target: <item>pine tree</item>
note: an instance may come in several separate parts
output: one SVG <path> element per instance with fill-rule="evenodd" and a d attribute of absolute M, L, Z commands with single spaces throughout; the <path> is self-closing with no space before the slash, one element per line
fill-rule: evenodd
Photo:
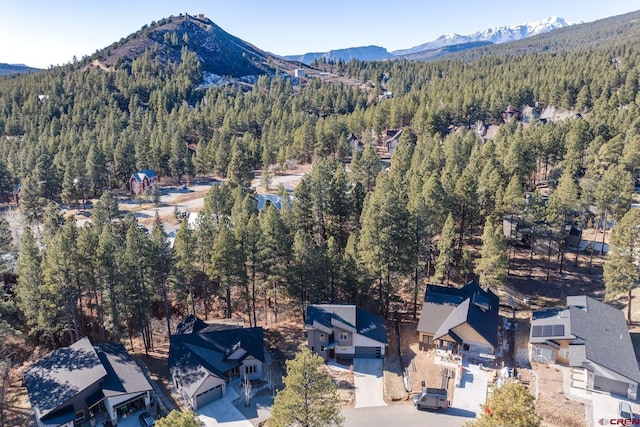
<path fill-rule="evenodd" d="M 378 177 L 375 190 L 367 196 L 361 219 L 362 228 L 360 233 L 359 252 L 362 260 L 371 272 L 378 285 L 378 298 L 382 312 L 388 313 L 390 301 L 392 294 L 392 278 L 409 270 L 410 266 L 406 249 L 409 244 L 408 215 L 405 204 L 401 200 L 388 174 L 382 172 Z"/>
<path fill-rule="evenodd" d="M 110 191 L 105 191 L 95 205 L 92 211 L 92 222 L 100 229 L 102 229 L 104 225 L 109 223 L 120 216 L 117 202 Z"/>
<path fill-rule="evenodd" d="M 261 270 L 264 275 L 265 284 L 269 287 L 265 291 L 265 302 L 267 299 L 267 294 L 270 294 L 275 318 L 275 322 L 277 322 L 278 306 L 280 288 L 286 281 L 287 274 L 290 258 L 291 243 L 289 237 L 288 231 L 280 216 L 280 212 L 271 204 L 261 211 L 259 218 L 260 220 L 261 238 L 259 242 L 260 252 Z"/>
<path fill-rule="evenodd" d="M 622 217 L 613 230 L 610 241 L 610 250 L 607 256 L 607 261 L 604 265 L 604 278 L 607 294 L 614 295 L 625 293 L 627 294 L 627 322 L 631 324 L 631 301 L 632 297 L 631 293 L 633 288 L 640 280 L 640 210 L 636 209 L 631 209 Z"/>
<path fill-rule="evenodd" d="M 0 216 L 0 254 L 4 254 L 12 252 L 15 250 L 15 244 L 14 246 L 12 231 L 10 226 L 6 219 L 2 216 Z"/>
<path fill-rule="evenodd" d="M 441 232 L 437 247 L 438 249 L 438 255 L 435 261 L 435 276 L 436 280 L 442 280 L 448 285 L 455 262 L 455 226 L 453 217 L 450 213 L 445 222 Z"/>
<path fill-rule="evenodd" d="M 501 227 L 494 227 L 491 218 L 487 218 L 482 237 L 482 242 L 481 257 L 478 261 L 476 267 L 476 273 L 478 274 L 481 285 L 495 289 L 503 284 L 506 278 L 508 262 L 506 244 Z"/>
<path fill-rule="evenodd" d="M 36 241 L 29 226 L 25 227 L 20 242 L 20 246 L 18 255 L 17 270 L 18 281 L 16 287 L 16 292 L 18 300 L 18 306 L 24 315 L 27 326 L 31 329 L 30 333 L 37 335 L 39 330 L 43 325 L 45 310 L 43 296 L 43 283 L 41 261 L 42 263 L 41 255 Z M 50 337 L 46 337 L 45 341 L 51 343 L 56 342 Z"/>
<path fill-rule="evenodd" d="M 284 389 L 278 392 L 275 398 L 269 425 L 273 427 L 285 427 L 295 425 L 303 427 L 316 427 L 339 426 L 343 424 L 343 418 L 340 414 L 335 385 L 329 376 L 321 370 L 324 360 L 305 347 L 293 360 L 287 361 L 287 375 L 283 379 Z"/>
<path fill-rule="evenodd" d="M 471 427 L 499 427 L 507 425 L 517 427 L 539 427 L 541 422 L 540 418 L 535 412 L 535 399 L 529 392 L 527 387 L 517 382 L 513 382 L 502 386 L 496 389 L 491 395 L 484 406 L 484 410 L 480 417 L 470 424 Z"/>
<path fill-rule="evenodd" d="M 227 173 L 227 182 L 233 187 L 250 188 L 253 175 L 248 157 L 245 149 L 240 141 L 237 139 L 232 148 L 231 155 L 231 159 L 228 166 Z"/>
<path fill-rule="evenodd" d="M 162 289 L 162 295 L 165 311 L 164 315 L 167 323 L 167 340 L 169 340 L 171 335 L 170 310 L 168 295 L 168 281 L 170 273 L 172 261 L 172 249 L 167 239 L 167 235 L 164 229 L 158 212 L 156 211 L 154 223 L 150 236 L 150 252 L 148 261 L 150 268 L 152 289 Z"/>
<path fill-rule="evenodd" d="M 177 410 L 172 410 L 168 415 L 162 418 L 158 419 L 155 423 L 155 427 L 199 427 L 201 424 L 197 416 L 191 411 L 182 412 Z"/>
<path fill-rule="evenodd" d="M 378 155 L 374 149 L 370 144 L 367 144 L 361 155 L 354 154 L 351 165 L 351 181 L 360 183 L 367 193 L 372 191 L 376 183 L 376 179 L 382 168 L 382 164 Z"/>
<path fill-rule="evenodd" d="M 217 280 L 226 292 L 226 317 L 231 318 L 232 312 L 231 289 L 235 286 L 242 286 L 244 290 L 247 279 L 244 265 L 245 259 L 240 247 L 228 225 L 223 223 L 219 226 L 214 243 L 211 258 L 210 268 L 208 274 L 211 280 Z"/>
<path fill-rule="evenodd" d="M 19 208 L 28 224 L 38 224 L 42 219 L 43 213 L 47 202 L 44 196 L 43 187 L 36 177 L 29 176 L 23 180 L 20 195 Z"/>
<path fill-rule="evenodd" d="M 196 250 L 196 237 L 194 231 L 189 226 L 188 221 L 183 220 L 179 228 L 176 233 L 174 244 L 174 261 L 172 265 L 172 274 L 176 281 L 176 291 L 178 291 L 178 297 L 181 302 L 190 301 L 190 313 L 195 315 L 195 294 L 194 281 L 197 271 L 194 265 L 194 259 L 193 255 Z"/>

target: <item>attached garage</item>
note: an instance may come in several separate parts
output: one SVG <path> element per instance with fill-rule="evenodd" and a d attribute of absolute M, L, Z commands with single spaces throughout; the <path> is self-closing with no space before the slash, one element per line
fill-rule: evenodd
<path fill-rule="evenodd" d="M 382 357 L 382 351 L 381 347 L 373 347 L 355 346 L 355 357 L 362 358 L 378 358 Z"/>
<path fill-rule="evenodd" d="M 599 390 L 626 397 L 628 393 L 629 384 L 625 382 L 607 378 L 600 376 L 595 375 L 594 384 L 594 389 Z"/>
<path fill-rule="evenodd" d="M 221 398 L 223 394 L 222 385 L 218 385 L 218 386 L 203 392 L 195 396 L 195 409 L 201 408 L 215 400 Z"/>

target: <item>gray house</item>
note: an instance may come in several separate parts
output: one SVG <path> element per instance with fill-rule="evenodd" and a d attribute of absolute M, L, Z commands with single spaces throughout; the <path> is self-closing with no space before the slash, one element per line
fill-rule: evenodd
<path fill-rule="evenodd" d="M 152 388 L 140 368 L 131 357 L 121 343 L 106 343 L 94 347 L 86 336 L 70 346 L 57 350 L 24 371 L 23 377 L 31 405 L 34 411 L 36 423 L 39 427 L 50 427 L 82 425 L 86 422 L 90 422 L 94 415 L 107 413 L 106 419 L 116 426 L 118 421 L 132 412 L 142 409 L 149 409 L 151 403 L 150 394 Z"/>
<path fill-rule="evenodd" d="M 498 320 L 499 298 L 490 290 L 482 289 L 475 281 L 471 281 L 461 288 L 448 287 L 436 285 L 427 285 L 425 295 L 423 307 L 417 329 L 421 348 L 436 348 L 438 353 L 442 356 L 457 355 L 467 355 L 494 361 L 496 350 L 498 346 Z"/>
<path fill-rule="evenodd" d="M 572 385 L 583 387 L 587 390 L 596 390 L 623 396 L 636 401 L 640 373 L 633 346 L 623 313 L 619 310 L 592 298 L 583 296 L 567 296 L 567 307 L 537 311 L 532 314 L 530 341 L 531 359 L 543 363 L 557 363 L 572 367 Z"/>
<path fill-rule="evenodd" d="M 340 305 L 322 304 L 307 306 L 305 325 L 308 341 L 308 348 L 328 360 L 333 359 L 349 360 L 355 357 L 384 357 L 385 349 L 387 342 L 387 334 L 386 323 L 383 317 L 361 309 L 353 305 Z"/>
<path fill-rule="evenodd" d="M 194 411 L 219 398 L 226 394 L 226 384 L 234 378 L 247 378 L 252 380 L 261 378 L 263 365 L 265 360 L 262 328 L 235 328 L 219 330 L 219 326 L 207 324 L 191 314 L 178 325 L 177 335 L 171 335 L 168 366 L 175 388 Z"/>

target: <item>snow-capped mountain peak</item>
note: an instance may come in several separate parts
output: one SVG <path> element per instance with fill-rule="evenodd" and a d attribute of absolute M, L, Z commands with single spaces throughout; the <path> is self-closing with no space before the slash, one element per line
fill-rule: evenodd
<path fill-rule="evenodd" d="M 411 54 L 427 50 L 439 49 L 443 47 L 466 43 L 482 41 L 487 41 L 496 44 L 509 42 L 518 40 L 544 33 L 556 29 L 575 24 L 568 22 L 558 16 L 553 16 L 540 21 L 530 22 L 522 25 L 494 27 L 465 36 L 456 34 L 448 33 L 431 42 L 426 43 L 409 49 L 400 50 L 392 52 L 393 55 L 402 55 Z"/>

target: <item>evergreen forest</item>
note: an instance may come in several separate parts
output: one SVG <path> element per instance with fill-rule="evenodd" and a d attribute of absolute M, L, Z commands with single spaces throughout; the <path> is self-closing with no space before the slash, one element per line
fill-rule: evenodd
<path fill-rule="evenodd" d="M 586 227 L 623 219 L 630 209 L 634 186 L 640 177 L 640 54 L 639 29 L 630 17 L 617 23 L 611 38 L 600 23 L 576 36 L 574 29 L 505 47 L 487 48 L 431 62 L 392 61 L 331 64 L 333 72 L 344 77 L 342 83 L 315 78 L 296 80 L 282 71 L 258 77 L 254 83 L 203 87 L 204 70 L 187 37 L 168 36 L 166 42 L 180 51 L 180 60 L 166 60 L 159 48 L 150 49 L 131 60 L 121 60 L 108 70 L 91 66 L 94 56 L 40 72 L 0 78 L 0 200 L 11 206 L 15 186 L 20 185 L 20 230 L 0 220 L 0 243 L 6 270 L 16 274 L 17 284 L 5 286 L 0 303 L 0 336 L 21 336 L 29 343 L 55 349 L 88 335 L 97 340 L 142 340 L 146 349 L 154 346 L 152 323 L 192 313 L 205 317 L 216 310 L 258 326 L 287 315 L 301 319 L 308 303 L 355 303 L 389 317 L 400 306 L 415 314 L 426 282 L 460 284 L 473 279 L 496 290 L 509 284 L 510 251 L 502 229 L 503 217 L 527 218 L 533 238 L 546 241 L 560 255 L 551 268 L 562 275 L 566 224 Z M 133 215 L 121 215 L 116 202 L 132 173 L 142 169 L 154 169 L 163 180 L 179 183 L 196 176 L 216 176 L 225 182 L 211 187 L 195 228 L 183 221 L 171 247 L 159 217 L 150 232 L 139 226 Z M 251 181 L 256 171 L 286 170 L 293 163 L 313 165 L 279 211 L 272 204 L 259 212 Z M 565 114 L 561 120 L 505 120 L 508 107 L 540 111 L 548 107 Z M 90 223 L 80 227 L 60 209 L 94 199 Z M 389 131 L 403 129 L 389 166 L 381 161 L 379 149 Z M 614 293 L 627 293 L 634 282 L 620 282 L 613 273 L 606 287 Z M 499 125 L 494 137 L 484 139 L 477 130 Z M 0 338 L 0 349 L 8 362 L 15 356 Z M 350 135 L 362 141 L 363 151 L 350 148 Z M 548 198 L 538 190 L 542 184 L 555 188 Z"/>

